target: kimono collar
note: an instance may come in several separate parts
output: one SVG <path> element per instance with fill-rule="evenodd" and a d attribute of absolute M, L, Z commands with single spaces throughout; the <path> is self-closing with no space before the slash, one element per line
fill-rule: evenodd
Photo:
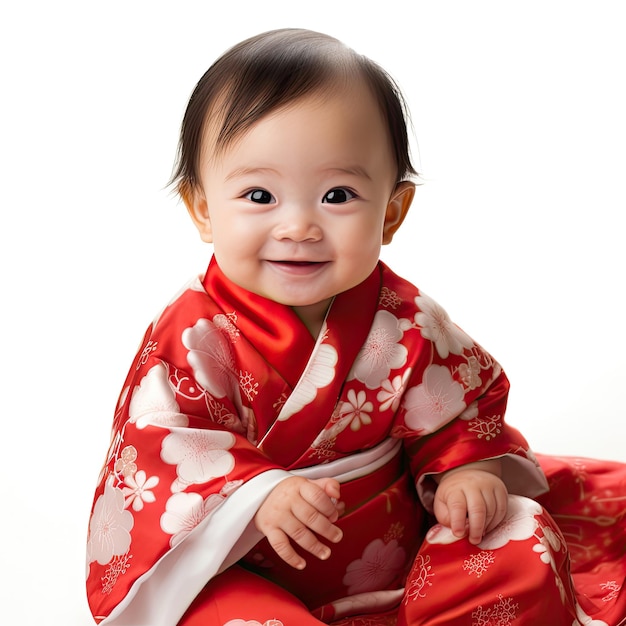
<path fill-rule="evenodd" d="M 203 286 L 224 314 L 236 316 L 234 323 L 241 333 L 293 388 L 296 384 L 307 363 L 316 341 L 291 307 L 271 300 L 242 288 L 232 282 L 224 275 L 213 256 L 203 280 Z M 349 332 L 355 358 L 368 333 L 378 305 L 382 276 L 382 263 L 378 264 L 370 276 L 357 286 L 336 296 L 327 315 L 327 327 L 339 329 L 344 333 Z"/>

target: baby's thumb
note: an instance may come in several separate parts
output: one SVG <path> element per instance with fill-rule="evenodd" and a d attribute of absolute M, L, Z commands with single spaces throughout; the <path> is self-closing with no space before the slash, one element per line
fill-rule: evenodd
<path fill-rule="evenodd" d="M 436 497 L 435 499 L 433 507 L 433 512 L 435 516 L 437 522 L 442 525 L 449 528 L 451 524 L 451 520 L 449 510 L 445 503 Z"/>
<path fill-rule="evenodd" d="M 340 502 L 341 492 L 340 484 L 336 479 L 330 478 L 323 478 L 321 479 L 316 479 L 315 481 L 319 487 L 323 489 L 325 493 L 331 500 L 335 506 L 338 514 L 341 515 L 345 510 L 345 503 Z"/>
<path fill-rule="evenodd" d="M 340 497 L 340 484 L 337 480 L 332 478 L 327 478 L 329 479 L 324 479 L 325 481 L 323 488 L 326 494 L 332 499 L 338 500 Z"/>

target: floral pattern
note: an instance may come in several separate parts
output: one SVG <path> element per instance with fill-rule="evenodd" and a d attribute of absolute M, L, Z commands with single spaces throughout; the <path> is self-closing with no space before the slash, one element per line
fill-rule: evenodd
<path fill-rule="evenodd" d="M 201 386 L 213 395 L 219 398 L 233 394 L 238 383 L 239 375 L 234 359 L 230 342 L 221 329 L 208 319 L 199 319 L 194 326 L 184 330 L 181 339 L 183 344 L 188 350 L 187 359 L 193 370 L 195 378 Z"/>
<path fill-rule="evenodd" d="M 179 491 L 190 485 L 203 483 L 216 477 L 224 476 L 234 469 L 235 462 L 234 457 L 228 450 L 234 446 L 236 440 L 233 434 L 228 432 L 203 430 L 197 430 L 188 432 L 180 431 L 171 432 L 162 442 L 161 458 L 164 462 L 176 466 L 176 472 L 178 476 L 177 485 L 172 491 Z"/>
<path fill-rule="evenodd" d="M 360 429 L 362 425 L 368 425 L 372 422 L 370 413 L 373 411 L 374 406 L 371 402 L 366 400 L 366 393 L 363 391 L 356 392 L 351 388 L 347 394 L 348 401 L 341 404 L 339 412 L 343 419 L 345 418 L 350 425 L 351 430 L 356 431 Z"/>
<path fill-rule="evenodd" d="M 436 431 L 462 412 L 466 406 L 464 399 L 465 395 L 462 385 L 453 380 L 450 370 L 444 366 L 438 365 L 430 365 L 425 371 L 423 381 L 420 385 L 411 388 L 406 392 L 404 402 L 406 426 L 422 434 L 431 433 Z"/>
<path fill-rule="evenodd" d="M 522 541 L 531 538 L 535 533 L 538 527 L 538 522 L 536 517 L 542 513 L 542 507 L 535 502 L 529 499 L 516 496 L 509 496 L 507 513 L 504 519 L 500 524 L 484 537 L 478 546 L 484 550 L 493 550 L 501 548 L 510 541 Z"/>
<path fill-rule="evenodd" d="M 433 342 L 440 357 L 444 359 L 451 354 L 462 354 L 465 349 L 473 348 L 474 342 L 458 326 L 454 325 L 445 310 L 430 297 L 423 293 L 415 298 L 415 303 L 419 310 L 415 315 L 415 324 L 419 327 L 423 337 Z"/>
<path fill-rule="evenodd" d="M 415 322 L 424 338 L 433 342 L 440 357 L 446 359 L 450 354 L 461 355 L 465 349 L 471 349 L 474 344 L 470 337 L 463 331 L 452 323 L 446 311 L 438 304 L 424 293 L 414 299 L 419 311 L 414 315 Z"/>
<path fill-rule="evenodd" d="M 125 496 L 125 507 L 132 506 L 133 510 L 140 511 L 144 508 L 144 503 L 152 503 L 157 500 L 151 489 L 160 483 L 158 476 L 154 476 L 147 478 L 145 471 L 141 470 L 131 475 L 125 477 L 126 486 L 122 490 Z"/>
<path fill-rule="evenodd" d="M 282 622 L 278 619 L 269 619 L 262 623 L 255 620 L 231 619 L 224 623 L 224 626 L 284 626 Z"/>
<path fill-rule="evenodd" d="M 384 380 L 381 385 L 381 388 L 376 397 L 380 404 L 380 410 L 385 411 L 390 409 L 394 412 L 397 410 L 402 398 L 406 385 L 411 373 L 411 367 L 406 369 L 402 375 L 397 375 L 392 379 Z"/>
<path fill-rule="evenodd" d="M 326 622 L 340 619 L 370 626 L 418 622 L 430 614 L 444 620 L 450 608 L 450 586 L 462 597 L 462 621 L 446 623 L 483 626 L 518 623 L 521 615 L 566 615 L 568 626 L 605 626 L 625 614 L 623 553 L 608 559 L 601 579 L 591 574 L 581 592 L 601 606 L 592 620 L 577 604 L 565 563 L 571 552 L 579 572 L 605 557 L 611 538 L 623 531 L 624 491 L 616 480 L 599 485 L 605 464 L 595 469 L 591 461 L 536 457 L 520 434 L 508 426 L 504 417 L 508 382 L 498 363 L 453 323 L 439 304 L 381 266 L 362 284 L 336 298 L 316 343 L 288 308 L 266 300 L 260 306 L 225 278 L 213 262 L 206 276 L 180 292 L 148 329 L 123 385 L 114 416 L 111 440 L 94 498 L 87 545 L 89 602 L 96 620 L 116 625 L 108 616 L 141 606 L 142 586 L 150 587 L 154 613 L 144 622 L 156 626 L 180 622 L 190 605 L 185 589 L 204 588 L 208 571 L 218 572 L 223 565 L 213 554 L 245 555 L 247 566 L 304 598 Z M 325 563 L 312 559 L 297 577 L 263 541 L 258 544 L 253 515 L 276 483 L 296 471 L 331 476 L 338 467 L 347 511 L 337 522 L 345 536 Z M 423 533 L 424 512 L 432 501 L 431 476 L 450 467 L 490 457 L 506 457 L 504 480 L 536 485 L 536 496 L 544 480 L 539 465 L 550 470 L 553 484 L 545 502 L 553 506 L 565 536 L 540 504 L 527 498 L 512 496 L 505 520 L 475 547 L 440 524 Z M 191 605 L 201 622 L 217 603 L 224 626 L 277 626 L 294 622 L 282 601 L 262 600 L 272 611 L 242 616 L 241 605 L 218 595 Z M 401 437 L 406 464 L 386 456 L 372 471 L 369 454 Z M 506 584 L 522 569 L 542 588 L 539 594 Z M 346 317 L 346 310 L 364 310 L 377 301 L 379 306 L 369 319 Z M 477 604 L 472 593 L 477 582 L 493 590 Z M 560 510 L 562 488 L 576 503 Z M 626 483 L 626 472 L 620 464 L 612 469 Z M 160 602 L 159 585 L 167 585 L 167 601 Z"/>
<path fill-rule="evenodd" d="M 170 542 L 172 547 L 179 543 L 201 522 L 215 509 L 222 503 L 225 497 L 221 495 L 212 494 L 205 500 L 197 493 L 191 492 L 187 493 L 176 493 L 169 498 L 166 505 L 166 512 L 161 516 L 160 525 L 165 533 L 172 535 Z"/>
<path fill-rule="evenodd" d="M 346 586 L 350 595 L 371 591 L 377 589 L 384 589 L 401 571 L 405 563 L 406 557 L 405 550 L 398 546 L 398 542 L 394 539 L 385 544 L 381 539 L 375 539 L 367 545 L 361 557 L 348 565 L 343 581 Z"/>
<path fill-rule="evenodd" d="M 129 408 L 129 421 L 136 424 L 140 430 L 150 424 L 165 426 L 177 426 L 184 427 L 188 425 L 188 417 L 181 413 L 175 394 L 168 382 L 167 371 L 162 365 L 154 365 L 141 380 L 140 384 L 134 389 Z"/>
<path fill-rule="evenodd" d="M 374 318 L 371 330 L 361 350 L 358 355 L 352 371 L 352 377 L 364 383 L 368 389 L 377 389 L 385 379 L 389 377 L 391 370 L 403 367 L 407 360 L 408 351 L 406 347 L 400 342 L 404 334 L 400 327 L 399 320 L 392 314 L 384 310 L 377 312 Z"/>
<path fill-rule="evenodd" d="M 89 538 L 87 550 L 90 561 L 95 561 L 102 565 L 109 563 L 115 557 L 125 554 L 130 546 L 130 532 L 134 523 L 132 515 L 124 509 L 124 493 L 107 482 L 102 495 L 97 498 L 89 527 Z"/>
<path fill-rule="evenodd" d="M 337 351 L 333 346 L 322 343 L 315 352 L 295 389 L 283 406 L 277 420 L 285 421 L 305 406 L 311 404 L 317 396 L 319 390 L 329 385 L 334 378 L 337 359 Z"/>

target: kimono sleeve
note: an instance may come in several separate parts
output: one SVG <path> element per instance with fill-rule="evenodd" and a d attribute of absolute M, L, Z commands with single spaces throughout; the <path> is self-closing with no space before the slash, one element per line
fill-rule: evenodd
<path fill-rule="evenodd" d="M 547 482 L 525 438 L 504 421 L 510 383 L 501 367 L 492 356 L 449 320 L 444 310 L 427 296 L 421 295 L 416 299 L 419 309 L 415 316 L 415 329 L 420 333 L 419 342 L 414 350 L 411 376 L 406 386 L 396 424 L 395 432 L 403 437 L 420 498 L 426 507 L 431 510 L 435 487 L 433 476 L 459 466 L 478 461 L 496 458 L 502 459 L 503 479 L 510 493 L 534 497 L 547 490 Z"/>
<path fill-rule="evenodd" d="M 192 350 L 184 346 L 185 334 L 163 326 L 149 330 L 130 370 L 116 410 L 110 447 L 95 495 L 89 526 L 87 550 L 87 590 L 90 607 L 96 622 L 106 624 L 176 624 L 201 589 L 215 575 L 243 556 L 261 537 L 252 523 L 256 511 L 269 492 L 290 473 L 270 462 L 251 441 L 253 414 L 242 405 L 234 377 L 222 367 L 228 358 L 219 334 L 212 337 L 212 358 L 188 357 Z"/>

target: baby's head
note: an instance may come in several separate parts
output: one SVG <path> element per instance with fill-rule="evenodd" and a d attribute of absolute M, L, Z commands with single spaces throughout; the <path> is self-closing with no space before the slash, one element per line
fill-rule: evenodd
<path fill-rule="evenodd" d="M 232 48 L 207 71 L 194 90 L 183 121 L 175 183 L 203 240 L 213 244 L 216 263 L 233 283 L 259 295 L 292 307 L 315 335 L 334 296 L 359 284 L 371 274 L 378 262 L 381 245 L 389 243 L 402 222 L 413 198 L 414 184 L 406 179 L 415 173 L 410 161 L 403 101 L 392 80 L 379 67 L 329 36 L 302 30 L 279 30 L 257 36 Z"/>
<path fill-rule="evenodd" d="M 407 129 L 407 110 L 399 88 L 385 70 L 365 56 L 358 54 L 338 40 L 325 34 L 301 29 L 283 29 L 263 33 L 237 44 L 217 60 L 201 78 L 191 95 L 181 128 L 177 162 L 172 180 L 183 197 L 200 183 L 199 162 L 203 149 L 211 149 L 216 156 L 241 136 L 260 119 L 305 97 L 315 95 L 323 96 L 336 88 L 345 86 L 356 80 L 363 80 L 376 98 L 387 127 L 397 170 L 397 183 L 417 174 L 411 162 Z M 214 125 L 214 145 L 210 147 L 203 145 L 207 124 Z"/>

